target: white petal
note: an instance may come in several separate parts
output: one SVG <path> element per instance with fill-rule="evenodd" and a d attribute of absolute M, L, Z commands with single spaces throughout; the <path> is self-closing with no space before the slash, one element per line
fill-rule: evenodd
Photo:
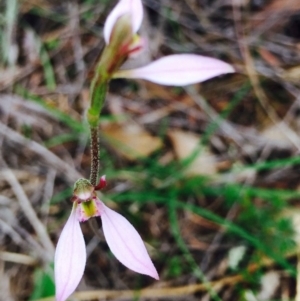
<path fill-rule="evenodd" d="M 102 210 L 101 214 L 103 230 L 106 240 L 112 252 L 120 262 L 130 269 L 139 273 L 148 275 L 158 280 L 159 278 L 158 274 L 150 258 L 143 242 L 140 236 L 133 226 L 121 215 L 107 207 L 102 202 Z"/>
<path fill-rule="evenodd" d="M 83 274 L 86 263 L 86 250 L 83 236 L 78 219 L 77 218 L 74 206 L 69 218 L 59 238 L 55 253 L 54 267 L 55 273 L 56 297 L 56 301 L 64 301 L 73 293 L 81 279 Z"/>
<path fill-rule="evenodd" d="M 120 0 L 119 2 L 114 8 L 108 16 L 105 22 L 104 27 L 104 38 L 107 45 L 109 42 L 111 33 L 114 26 L 118 18 L 123 15 L 129 13 L 131 16 L 133 33 L 136 33 L 140 27 L 143 17 L 143 9 L 141 0 Z"/>
<path fill-rule="evenodd" d="M 199 82 L 201 82 L 219 75 L 229 73 L 235 72 L 231 65 L 220 60 L 208 57 L 192 54 L 178 54 L 176 55 L 172 55 L 161 58 L 143 67 L 130 70 L 121 70 L 115 73 L 113 77 L 118 78 L 122 77 L 127 78 L 138 78 L 148 80 L 155 83 L 166 85 L 182 86 Z"/>

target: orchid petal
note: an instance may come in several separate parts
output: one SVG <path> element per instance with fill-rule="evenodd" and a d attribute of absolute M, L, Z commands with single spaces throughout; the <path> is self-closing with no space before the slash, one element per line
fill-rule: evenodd
<path fill-rule="evenodd" d="M 63 229 L 58 242 L 55 253 L 54 265 L 55 273 L 56 295 L 56 301 L 64 301 L 73 293 L 81 279 L 83 274 L 86 262 L 86 250 L 83 235 L 77 218 L 75 204 L 69 218 Z"/>
<path fill-rule="evenodd" d="M 143 242 L 140 236 L 133 226 L 121 215 L 105 206 L 102 202 L 102 210 L 101 214 L 103 230 L 108 246 L 117 259 L 128 268 L 139 273 L 148 275 L 158 280 L 159 278 L 158 274 L 150 258 Z"/>
<path fill-rule="evenodd" d="M 201 82 L 219 75 L 234 72 L 234 70 L 232 66 L 220 60 L 208 57 L 192 54 L 175 54 L 177 55 L 172 55 L 161 58 L 143 67 L 130 70 L 120 70 L 114 74 L 114 78 L 138 78 L 148 80 L 155 83 L 166 85 L 182 86 L 199 82 Z"/>
<path fill-rule="evenodd" d="M 143 17 L 143 8 L 141 0 L 120 0 L 119 2 L 114 8 L 108 16 L 105 22 L 104 27 L 104 38 L 107 45 L 109 42 L 111 33 L 114 26 L 118 18 L 125 14 L 129 14 L 131 15 L 132 25 L 132 29 L 133 33 L 136 33 L 140 27 Z"/>

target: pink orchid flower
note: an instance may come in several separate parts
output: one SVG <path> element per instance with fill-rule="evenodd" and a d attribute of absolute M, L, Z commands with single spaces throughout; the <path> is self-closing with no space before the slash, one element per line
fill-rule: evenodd
<path fill-rule="evenodd" d="M 125 78 L 144 79 L 156 83 L 164 85 L 182 86 L 201 82 L 220 75 L 235 72 L 234 68 L 229 64 L 217 59 L 194 54 L 176 54 L 161 58 L 145 66 L 139 68 L 128 70 L 119 70 L 114 72 L 113 78 Z M 138 30 L 142 22 L 143 12 L 142 4 L 141 0 L 121 0 L 116 6 L 110 14 L 107 19 L 104 26 L 104 35 L 106 43 L 109 44 L 115 24 L 122 15 L 130 15 L 131 19 L 132 35 L 134 35 Z M 131 46 L 139 52 L 145 44 L 141 39 L 138 47 Z M 134 51 L 129 49 L 128 53 L 129 57 L 134 55 Z"/>
<path fill-rule="evenodd" d="M 108 246 L 117 259 L 128 268 L 136 272 L 150 276 L 158 280 L 159 276 L 150 258 L 143 242 L 140 236 L 133 226 L 121 215 L 107 207 L 103 202 L 99 200 L 96 194 L 95 189 L 88 180 L 80 179 L 75 184 L 73 200 L 73 207 L 69 218 L 61 234 L 56 248 L 54 264 L 55 270 L 56 296 L 56 301 L 64 301 L 73 293 L 82 277 L 86 263 L 86 252 L 84 239 L 79 223 L 87 220 L 91 217 L 97 216 L 101 217 L 103 230 Z M 100 185 L 97 189 L 102 188 L 105 184 L 105 176 L 100 179 Z"/>
<path fill-rule="evenodd" d="M 98 186 L 93 187 L 88 180 L 80 179 L 75 184 L 71 214 L 60 236 L 55 253 L 55 267 L 56 301 L 64 301 L 73 293 L 82 277 L 86 262 L 86 254 L 84 238 L 79 223 L 87 220 L 92 217 L 99 216 L 102 220 L 103 231 L 109 247 L 118 260 L 133 271 L 159 279 L 158 274 L 148 254 L 144 244 L 140 236 L 134 228 L 124 217 L 107 207 L 97 196 L 95 190 L 101 189 L 105 184 L 105 178 L 102 177 Z M 219 75 L 234 72 L 233 67 L 225 62 L 213 58 L 192 54 L 179 54 L 167 56 L 142 67 L 129 70 L 118 70 L 119 66 L 129 57 L 140 51 L 145 44 L 136 34 L 141 24 L 143 16 L 143 9 L 141 0 L 120 0 L 108 17 L 104 26 L 104 38 L 109 50 L 103 60 L 103 67 L 109 76 L 115 78 L 139 78 L 151 81 L 158 84 L 179 86 L 191 84 L 203 81 Z M 115 45 L 121 45 L 120 49 L 113 49 Z M 126 35 L 122 32 L 123 28 L 130 29 L 124 31 Z M 106 57 L 110 60 L 106 66 Z"/>

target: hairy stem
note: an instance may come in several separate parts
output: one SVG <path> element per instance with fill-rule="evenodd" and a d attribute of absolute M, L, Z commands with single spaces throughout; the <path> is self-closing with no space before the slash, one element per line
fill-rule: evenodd
<path fill-rule="evenodd" d="M 99 153 L 100 152 L 99 147 L 99 143 L 98 128 L 96 127 L 90 127 L 91 141 L 91 166 L 90 177 L 90 181 L 93 186 L 96 186 L 98 183 L 98 178 L 100 166 Z"/>

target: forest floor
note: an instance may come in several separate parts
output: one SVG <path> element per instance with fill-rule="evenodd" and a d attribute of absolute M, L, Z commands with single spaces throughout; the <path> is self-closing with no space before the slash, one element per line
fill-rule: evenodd
<path fill-rule="evenodd" d="M 221 300 L 225 301 L 300 300 L 300 264 L 298 251 L 300 243 L 300 0 L 262 0 L 143 0 L 145 15 L 140 34 L 147 39 L 147 49 L 131 63 L 140 66 L 156 58 L 175 53 L 194 53 L 220 59 L 233 65 L 237 73 L 217 77 L 203 83 L 179 88 L 161 86 L 141 80 L 112 80 L 100 122 L 101 174 L 106 174 L 108 185 L 101 193 L 103 202 L 130 220 L 142 237 L 160 276 L 160 281 L 133 272 L 118 262 L 108 249 L 98 220 L 99 232 L 95 234 L 87 222 L 81 224 L 87 247 L 87 264 L 83 278 L 71 300 Z M 3 0 L 0 4 L 0 55 L 0 164 L 0 300 L 54 300 L 53 253 L 60 233 L 70 213 L 73 184 L 79 177 L 88 177 L 90 170 L 89 132 L 86 121 L 91 75 L 104 44 L 102 33 L 104 21 L 116 2 L 105 0 L 57 1 L 37 0 Z"/>

